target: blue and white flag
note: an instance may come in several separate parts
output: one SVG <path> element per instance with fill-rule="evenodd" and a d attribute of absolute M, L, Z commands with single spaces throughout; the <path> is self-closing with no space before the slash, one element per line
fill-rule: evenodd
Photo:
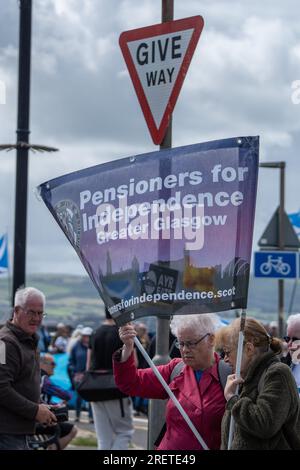
<path fill-rule="evenodd" d="M 4 234 L 0 239 L 0 274 L 2 273 L 6 273 L 8 270 L 8 238 L 7 234 Z"/>
<path fill-rule="evenodd" d="M 297 234 L 298 238 L 300 238 L 300 210 L 299 212 L 290 214 L 288 214 L 289 219 L 291 223 L 292 224 L 296 234 Z"/>

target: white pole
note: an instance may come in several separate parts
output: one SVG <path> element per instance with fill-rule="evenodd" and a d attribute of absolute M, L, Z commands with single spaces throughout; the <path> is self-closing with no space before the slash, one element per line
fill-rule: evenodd
<path fill-rule="evenodd" d="M 138 348 L 145 359 L 164 388 L 185 420 L 204 450 L 209 450 L 205 442 L 197 430 L 187 414 L 173 393 L 170 389 L 168 385 L 159 372 L 157 368 L 145 350 L 140 342 L 136 336 L 134 339 L 135 344 Z"/>
<path fill-rule="evenodd" d="M 236 377 L 239 378 L 240 376 L 241 365 L 242 359 L 243 346 L 244 338 L 244 329 L 246 317 L 246 311 L 247 310 L 243 309 L 241 315 L 241 319 L 240 330 L 238 340 L 237 356 L 236 363 Z M 229 431 L 228 444 L 227 450 L 231 449 L 232 442 L 234 430 L 234 419 L 232 415 L 231 415 Z M 239 385 L 237 385 L 235 394 L 238 395 L 239 387 Z"/>

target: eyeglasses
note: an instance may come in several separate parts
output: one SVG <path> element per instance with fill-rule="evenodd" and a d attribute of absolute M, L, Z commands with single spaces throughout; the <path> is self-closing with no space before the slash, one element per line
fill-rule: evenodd
<path fill-rule="evenodd" d="M 25 313 L 26 314 L 32 317 L 36 316 L 36 315 L 40 318 L 44 318 L 48 315 L 47 314 L 41 311 L 37 311 L 31 310 L 32 309 L 27 310 L 21 307 L 20 307 Z"/>
<path fill-rule="evenodd" d="M 288 344 L 291 340 L 293 342 L 297 340 L 299 340 L 299 338 L 295 337 L 284 336 L 283 338 Z"/>
<path fill-rule="evenodd" d="M 192 349 L 196 348 L 197 344 L 201 342 L 204 338 L 210 335 L 210 333 L 208 333 L 206 334 L 198 340 L 196 341 L 177 341 L 176 340 L 175 345 L 178 349 L 182 349 L 184 346 L 190 348 L 188 349 Z"/>
<path fill-rule="evenodd" d="M 231 350 L 222 350 L 220 354 L 221 359 L 223 359 L 227 356 L 228 358 L 231 353 Z"/>

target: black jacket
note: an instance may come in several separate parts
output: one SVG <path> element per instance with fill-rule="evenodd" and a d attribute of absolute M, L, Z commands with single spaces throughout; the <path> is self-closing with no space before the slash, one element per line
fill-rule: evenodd
<path fill-rule="evenodd" d="M 8 321 L 5 326 L 0 329 L 0 341 L 4 342 L 5 346 L 5 364 L 0 363 L 0 434 L 33 434 L 35 430 L 35 417 L 37 413 L 40 400 L 40 377 L 39 354 L 37 349 L 38 339 L 37 335 L 30 336 L 21 329 Z"/>

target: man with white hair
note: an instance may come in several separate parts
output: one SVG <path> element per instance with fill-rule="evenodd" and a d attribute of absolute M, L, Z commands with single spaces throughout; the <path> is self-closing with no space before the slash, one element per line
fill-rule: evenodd
<path fill-rule="evenodd" d="M 288 349 L 291 357 L 291 364 L 292 372 L 295 378 L 297 385 L 299 393 L 300 395 L 300 313 L 288 316 L 287 323 L 287 334 L 284 338 L 288 345 Z"/>
<path fill-rule="evenodd" d="M 45 297 L 42 292 L 32 287 L 27 287 L 16 291 L 14 302 L 13 318 L 0 330 L 1 355 L 0 360 L 0 450 L 28 450 L 28 436 L 34 434 L 36 422 L 49 425 L 56 423 L 56 417 L 45 404 L 40 404 L 40 373 L 39 356 L 37 348 L 38 342 L 38 337 L 36 333 L 41 324 L 44 315 Z"/>

